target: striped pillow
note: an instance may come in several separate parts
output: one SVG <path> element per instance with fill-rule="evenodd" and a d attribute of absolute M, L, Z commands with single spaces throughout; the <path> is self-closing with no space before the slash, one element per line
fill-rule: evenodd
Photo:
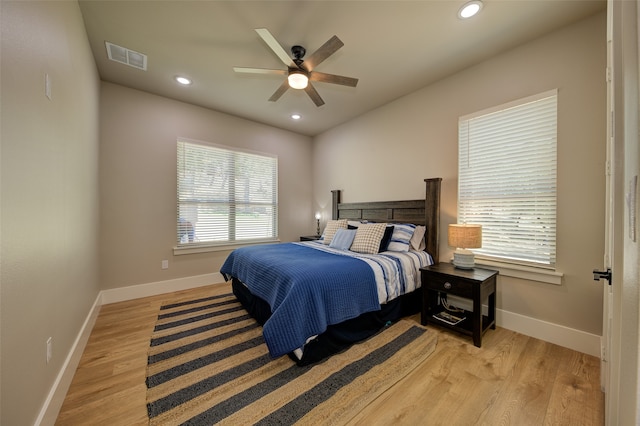
<path fill-rule="evenodd" d="M 393 233 L 391 239 L 387 249 L 388 251 L 405 252 L 409 252 L 410 242 L 412 237 L 415 230 L 416 226 L 412 224 L 395 224 Z"/>
<path fill-rule="evenodd" d="M 324 244 L 329 245 L 331 242 L 335 234 L 338 229 L 346 229 L 348 220 L 346 219 L 341 219 L 337 220 L 329 220 L 326 225 L 324 232 Z"/>
<path fill-rule="evenodd" d="M 387 224 L 385 223 L 377 223 L 373 224 L 363 224 L 358 227 L 354 240 L 351 246 L 351 251 L 368 254 L 374 254 L 378 253 L 380 246 Z"/>

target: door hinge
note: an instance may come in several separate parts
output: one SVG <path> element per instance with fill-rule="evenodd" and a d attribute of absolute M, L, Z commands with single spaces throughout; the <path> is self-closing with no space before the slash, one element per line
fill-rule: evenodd
<path fill-rule="evenodd" d="M 610 268 L 609 269 L 608 267 L 606 271 L 602 271 L 595 269 L 593 271 L 593 275 L 594 275 L 593 279 L 596 281 L 600 281 L 601 279 L 605 279 L 607 280 L 609 285 L 611 285 L 612 281 L 612 272 Z"/>

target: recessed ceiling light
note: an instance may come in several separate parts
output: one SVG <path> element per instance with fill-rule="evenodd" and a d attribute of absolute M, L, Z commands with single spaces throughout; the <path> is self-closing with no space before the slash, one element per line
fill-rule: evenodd
<path fill-rule="evenodd" d="M 291 117 L 293 120 L 297 120 L 301 119 L 301 115 L 299 114 L 292 114 Z"/>
<path fill-rule="evenodd" d="M 471 17 L 477 14 L 483 7 L 483 3 L 479 0 L 475 0 L 464 4 L 458 11 L 458 17 L 462 19 L 466 19 Z"/>
<path fill-rule="evenodd" d="M 188 78 L 182 76 L 178 76 L 174 78 L 177 82 L 183 85 L 191 85 L 192 83 L 192 81 Z"/>

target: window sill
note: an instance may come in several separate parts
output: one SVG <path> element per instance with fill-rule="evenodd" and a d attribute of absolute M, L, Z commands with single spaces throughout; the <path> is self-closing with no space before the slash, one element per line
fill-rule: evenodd
<path fill-rule="evenodd" d="M 500 275 L 528 280 L 541 282 L 556 285 L 561 285 L 562 281 L 563 273 L 554 270 L 513 264 L 476 258 L 475 264 L 481 267 L 485 267 L 499 271 Z"/>
<path fill-rule="evenodd" d="M 215 245 L 201 244 L 190 246 L 177 246 L 173 247 L 173 252 L 174 256 L 213 252 L 233 250 L 240 247 L 263 244 L 279 243 L 280 239 L 275 239 L 273 240 L 251 241 L 240 243 L 231 243 Z"/>

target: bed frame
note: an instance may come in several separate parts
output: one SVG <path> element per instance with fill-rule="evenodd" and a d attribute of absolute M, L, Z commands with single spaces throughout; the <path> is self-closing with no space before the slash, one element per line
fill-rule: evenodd
<path fill-rule="evenodd" d="M 426 246 L 425 251 L 432 255 L 434 263 L 439 263 L 440 194 L 442 178 L 430 178 L 424 180 L 426 184 L 426 199 L 416 200 L 371 202 L 341 203 L 341 190 L 332 190 L 332 219 L 345 219 L 361 221 L 397 223 L 411 223 L 426 226 L 425 238 Z"/>

